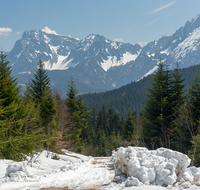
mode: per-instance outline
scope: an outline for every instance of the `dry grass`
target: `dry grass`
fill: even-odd
[[[69,155],[62,151],[58,154],[60,154],[65,155],[71,157],[75,157],[73,158],[81,159],[78,157],[73,155]]]

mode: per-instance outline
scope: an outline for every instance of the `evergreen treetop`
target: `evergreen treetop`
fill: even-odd
[[[172,110],[171,105],[170,98],[172,94],[171,85],[171,75],[167,69],[164,66],[163,62],[160,59],[160,63],[159,63],[157,72],[153,75],[153,81],[151,81],[151,88],[148,88],[149,92],[145,101],[145,103],[144,107],[142,111],[143,117],[142,123],[143,129],[143,135],[146,140],[147,144],[154,142],[155,146],[159,147],[159,141],[163,138],[164,128],[166,128],[170,127],[172,121],[171,121],[173,113],[173,108]],[[155,147],[150,147],[153,148]]]
[[[4,107],[11,105],[12,102],[15,102],[19,104],[21,103],[20,87],[17,87],[17,83],[16,80],[18,79],[13,79],[15,78],[11,77],[11,67],[8,66],[9,62],[10,61],[6,61],[7,54],[6,56],[3,51],[0,51],[0,99],[4,99],[3,106]]]
[[[31,79],[31,81],[33,84],[31,87],[31,91],[33,99],[38,101],[40,102],[42,97],[44,94],[45,90],[49,91],[50,89],[50,80],[46,71],[44,68],[43,64],[41,59],[39,59],[39,62],[37,67],[38,67],[37,71],[34,74],[34,79]]]
[[[71,80],[68,86],[65,102],[65,103],[67,106],[67,111],[72,119],[73,124],[74,128],[73,126],[74,133],[72,137],[75,141],[75,144],[78,148],[80,145],[81,137],[82,130],[88,126],[88,121],[89,111],[87,111],[87,105],[84,103],[83,98],[84,97],[80,97],[78,100],[76,96],[78,92],[78,91],[76,88],[75,82],[73,79],[73,77],[71,77]]]

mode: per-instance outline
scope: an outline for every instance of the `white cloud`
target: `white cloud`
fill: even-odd
[[[16,35],[21,34],[21,32],[17,32],[14,34],[18,34]]]
[[[57,34],[55,30],[51,30],[49,27],[45,26],[45,28],[41,30],[44,32],[49,34],[60,35],[58,34]]]
[[[12,32],[12,29],[10,28],[0,27],[0,35],[8,36],[9,34],[7,33]]]
[[[123,42],[123,39],[121,38],[114,38],[114,41]]]
[[[68,37],[72,38],[71,34],[70,36],[69,34]]]
[[[169,3],[167,3],[167,4],[160,7],[149,12],[147,13],[153,14],[158,12],[164,9],[173,5],[176,1],[176,0]]]

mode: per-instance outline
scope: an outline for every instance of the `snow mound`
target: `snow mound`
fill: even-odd
[[[25,181],[29,179],[27,178],[35,178],[37,177],[32,174],[32,173],[27,171],[26,164],[25,162],[20,162],[16,163],[13,163],[9,164],[7,168],[6,169],[5,177],[6,177],[8,182],[9,181],[15,182],[18,181],[18,182],[21,181]]]
[[[52,159],[56,154],[51,152],[43,151],[41,153],[34,155],[32,163],[30,161],[16,162],[8,164],[6,170],[4,183],[7,182],[39,182],[42,178],[46,178],[53,174],[57,173],[60,174],[71,170],[74,171],[78,169],[86,163],[92,160],[94,158],[90,157],[83,156],[80,158],[78,157],[70,154],[69,152],[68,155],[58,155],[59,159],[59,160]],[[28,170],[33,169],[33,168],[48,171],[48,174],[42,175],[34,175]]]
[[[147,148],[139,147],[130,147],[130,146],[126,148],[121,147],[116,151],[117,152],[113,151],[111,159],[114,163],[115,174],[114,181],[119,183],[124,182],[126,186],[134,186],[151,185],[155,185],[164,186],[170,189],[172,186],[179,185],[182,189],[188,188],[192,185],[200,185],[200,171],[195,167],[186,168],[190,165],[191,160],[188,156],[179,152],[164,148],[159,148],[156,150],[148,150]]]

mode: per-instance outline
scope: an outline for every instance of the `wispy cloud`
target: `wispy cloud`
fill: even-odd
[[[173,1],[162,6],[156,9],[152,10],[149,12],[147,13],[154,14],[164,9],[173,5],[176,1],[177,0]]]
[[[159,20],[159,19],[160,18],[156,19],[152,22],[149,24],[151,25],[155,23]]]
[[[130,33],[133,29],[131,29],[127,31],[126,34]]]
[[[10,28],[0,27],[0,35],[8,36],[9,34],[7,33],[12,32],[12,29]]]
[[[18,35],[19,34],[21,34],[20,30],[19,32],[14,33]]]
[[[114,38],[114,41],[123,42],[123,39],[121,38]]]

